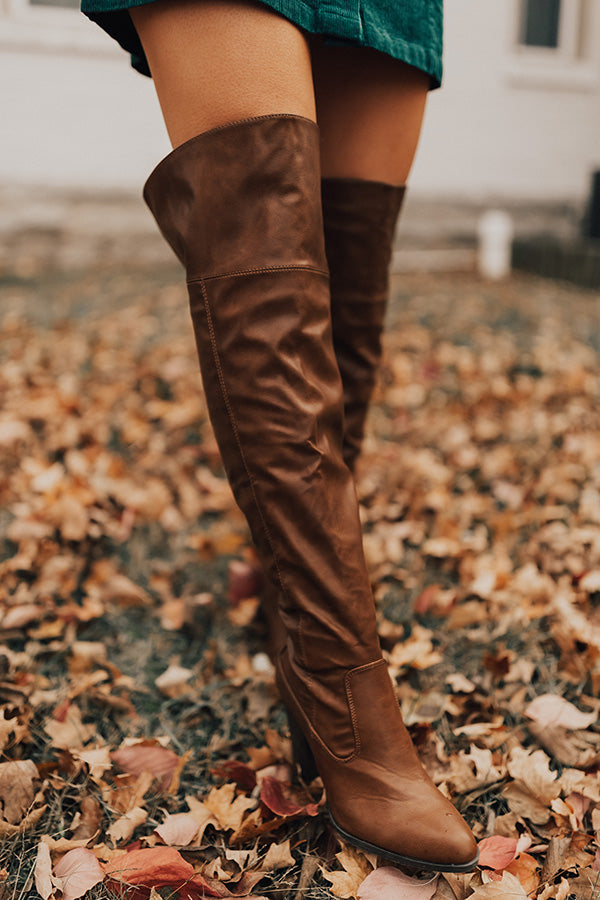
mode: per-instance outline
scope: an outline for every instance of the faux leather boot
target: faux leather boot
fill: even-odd
[[[281,612],[289,639],[276,665],[280,690],[315,757],[336,827],[352,842],[397,861],[416,866],[457,871],[472,869],[477,857],[475,839],[458,813],[433,785],[419,761],[405,729],[379,646],[352,476],[342,457],[343,396],[332,340],[328,275],[324,248],[319,179],[319,136],[316,124],[302,117],[273,115],[242,121],[201,134],[174,150],[149,176],[144,195],[161,229],[186,268],[192,316],[209,413],[230,484],[249,525],[261,562],[281,593]]]
[[[389,270],[395,227],[405,193],[405,187],[358,179],[330,178],[322,180],[322,203],[326,252],[330,273],[331,309],[334,349],[342,379],[344,398],[344,420],[343,455],[348,466],[353,472],[363,439],[365,422],[382,354],[382,337],[389,293]]]
[[[405,187],[354,178],[326,178],[321,181],[322,206],[326,256],[330,274],[331,315],[334,350],[342,380],[344,403],[344,428],[342,442],[344,460],[353,473],[362,444],[365,423],[382,355],[382,338],[389,294],[389,271],[395,227],[405,194]],[[273,660],[285,643],[286,635],[279,613],[277,587],[266,578],[261,593],[261,611],[267,627],[267,648]]]

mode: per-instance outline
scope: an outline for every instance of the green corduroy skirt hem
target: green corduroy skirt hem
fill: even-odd
[[[327,42],[369,47],[387,54],[429,74],[431,88],[439,87],[442,77],[443,0],[259,0],[309,33],[325,35]],[[100,26],[130,54],[133,67],[146,76],[151,75],[144,52],[127,9],[153,0],[81,0],[81,11]]]

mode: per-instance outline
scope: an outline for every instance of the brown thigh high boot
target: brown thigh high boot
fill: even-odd
[[[206,132],[178,147],[154,170],[145,187],[145,197],[163,233],[186,267],[191,309],[208,408],[227,474],[237,501],[246,516],[263,566],[280,589],[282,618],[289,638],[276,664],[280,692],[314,757],[325,786],[333,824],[352,842],[401,863],[444,870],[467,871],[476,863],[477,846],[467,825],[426,775],[407,734],[378,643],[373,602],[362,550],[361,530],[352,476],[342,457],[343,398],[341,381],[332,345],[329,289],[320,201],[318,128],[312,121],[297,116],[275,115],[246,120]]]
[[[365,422],[382,355],[382,336],[389,292],[389,268],[395,227],[406,188],[357,179],[330,178],[322,180],[322,201],[326,254],[330,272],[331,310],[334,349],[342,380],[344,396],[344,420],[343,455],[352,472],[361,449]]]
[[[361,447],[367,414],[382,353],[382,338],[389,291],[389,270],[395,226],[405,193],[405,187],[352,178],[326,178],[321,181],[322,206],[326,255],[330,274],[331,316],[334,351],[342,380],[344,403],[343,458],[353,473]],[[286,632],[278,610],[277,586],[265,578],[261,594],[261,611],[267,627],[267,645],[270,657],[274,660],[286,639]]]

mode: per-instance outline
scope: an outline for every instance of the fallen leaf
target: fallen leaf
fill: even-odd
[[[217,776],[235,781],[238,786],[249,792],[253,791],[257,783],[256,771],[247,765],[237,760],[228,760],[212,770],[212,773]]]
[[[107,836],[116,844],[129,841],[135,829],[145,822],[147,818],[147,811],[140,807],[135,807],[126,813],[113,821],[107,830]]]
[[[24,604],[22,605],[9,608],[4,614],[0,622],[0,628],[7,630],[12,629],[20,629],[31,622],[39,619],[43,612],[42,608],[33,604]]]
[[[52,867],[49,846],[41,840],[38,845],[36,861],[34,873],[35,886],[38,893],[44,900],[48,900],[53,895],[54,889],[54,884],[52,876]]]
[[[358,888],[357,895],[358,900],[401,900],[430,900],[435,895],[438,876],[429,877],[425,880],[409,876],[394,867],[382,867],[371,872]]]
[[[191,813],[178,813],[168,815],[162,823],[154,829],[156,834],[168,845],[174,845],[185,846],[191,843],[199,831],[200,823]]]
[[[506,786],[503,793],[512,811],[529,819],[536,824],[542,824],[548,821],[550,815],[549,804],[560,795],[560,787],[557,781],[557,773],[549,770],[549,759],[543,751],[537,750],[531,753],[520,747],[514,747],[507,762],[507,768],[514,781]]]
[[[283,783],[277,779],[268,776],[264,776],[261,781],[260,792],[260,800],[267,808],[277,816],[283,817],[304,815],[313,816],[318,815],[318,808],[317,804],[310,802],[303,804],[299,804],[292,799],[285,796]]]
[[[174,889],[185,884],[194,874],[193,866],[186,862],[176,849],[170,847],[156,847],[132,850],[121,855],[104,864],[104,871],[110,880],[123,884],[158,888],[166,886],[170,886]]]
[[[597,721],[597,712],[584,713],[560,696],[549,694],[544,694],[535,698],[524,710],[525,715],[537,722],[544,727],[558,727],[570,730],[586,729]]]
[[[503,870],[513,861],[517,852],[517,839],[495,835],[479,841],[479,865],[496,870]]]
[[[261,870],[267,872],[277,870],[283,868],[288,868],[293,867],[296,863],[290,851],[290,841],[289,839],[281,843],[272,843],[269,847],[268,851],[261,864]]]
[[[518,900],[518,898],[524,898],[526,900],[528,896],[517,877],[508,872],[503,872],[501,881],[492,881],[477,887],[470,896],[474,900]]]
[[[73,749],[72,753],[75,759],[78,759],[88,764],[90,777],[97,782],[106,771],[111,768],[110,750],[108,746],[103,747],[78,750]]]
[[[256,800],[242,795],[235,797],[235,785],[228,784],[218,788],[213,788],[204,802],[205,807],[215,816],[221,828],[227,830],[231,829],[235,831],[239,828],[245,815],[246,811],[256,806]]]
[[[125,772],[139,775],[147,770],[158,780],[160,790],[168,790],[179,762],[179,757],[171,750],[160,745],[157,741],[147,740],[130,742],[126,741],[117,750],[110,752],[111,759]]]
[[[336,854],[336,858],[341,866],[342,870],[327,871],[321,867],[321,874],[331,885],[331,890],[334,895],[341,898],[348,898],[357,897],[359,888],[374,868],[364,854],[346,844],[340,852]]]
[[[506,867],[506,871],[516,876],[520,882],[527,895],[531,895],[537,888],[539,883],[538,868],[539,870],[539,863],[534,857],[527,853],[522,853]]]
[[[76,900],[81,897],[95,885],[103,881],[105,874],[96,857],[92,851],[84,848],[79,848],[68,851],[55,867],[54,875],[61,880],[61,887],[63,894],[63,900]]]
[[[90,796],[86,796],[81,799],[80,810],[77,823],[72,825],[73,833],[73,840],[89,840],[98,833],[102,819],[102,812],[99,802],[95,797]]]
[[[26,812],[32,805],[35,793],[34,788],[34,780],[38,779],[38,771],[36,765],[30,760],[0,763],[0,800],[3,807],[2,816],[7,823],[16,824],[21,822]]]
[[[44,723],[44,729],[51,739],[51,745],[57,748],[71,750],[82,748],[86,741],[93,737],[95,733],[95,727],[90,724],[83,724],[80,709],[75,705],[70,703],[63,718],[48,718]]]
[[[162,674],[155,679],[155,685],[162,693],[169,697],[174,698],[184,695],[190,688],[188,682],[193,675],[193,671],[175,664],[171,664]]]

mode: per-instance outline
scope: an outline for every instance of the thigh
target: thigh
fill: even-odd
[[[319,38],[313,38],[311,47],[317,118],[321,132],[321,156],[322,172],[325,177],[359,178],[403,185],[408,176],[418,143],[429,85],[429,75],[380,52],[368,48],[328,46]]]
[[[247,117],[284,113],[302,115],[315,120],[315,108],[309,48],[303,32],[290,22],[254,0],[157,0],[129,10],[146,54],[171,142],[174,147],[203,131]]]

